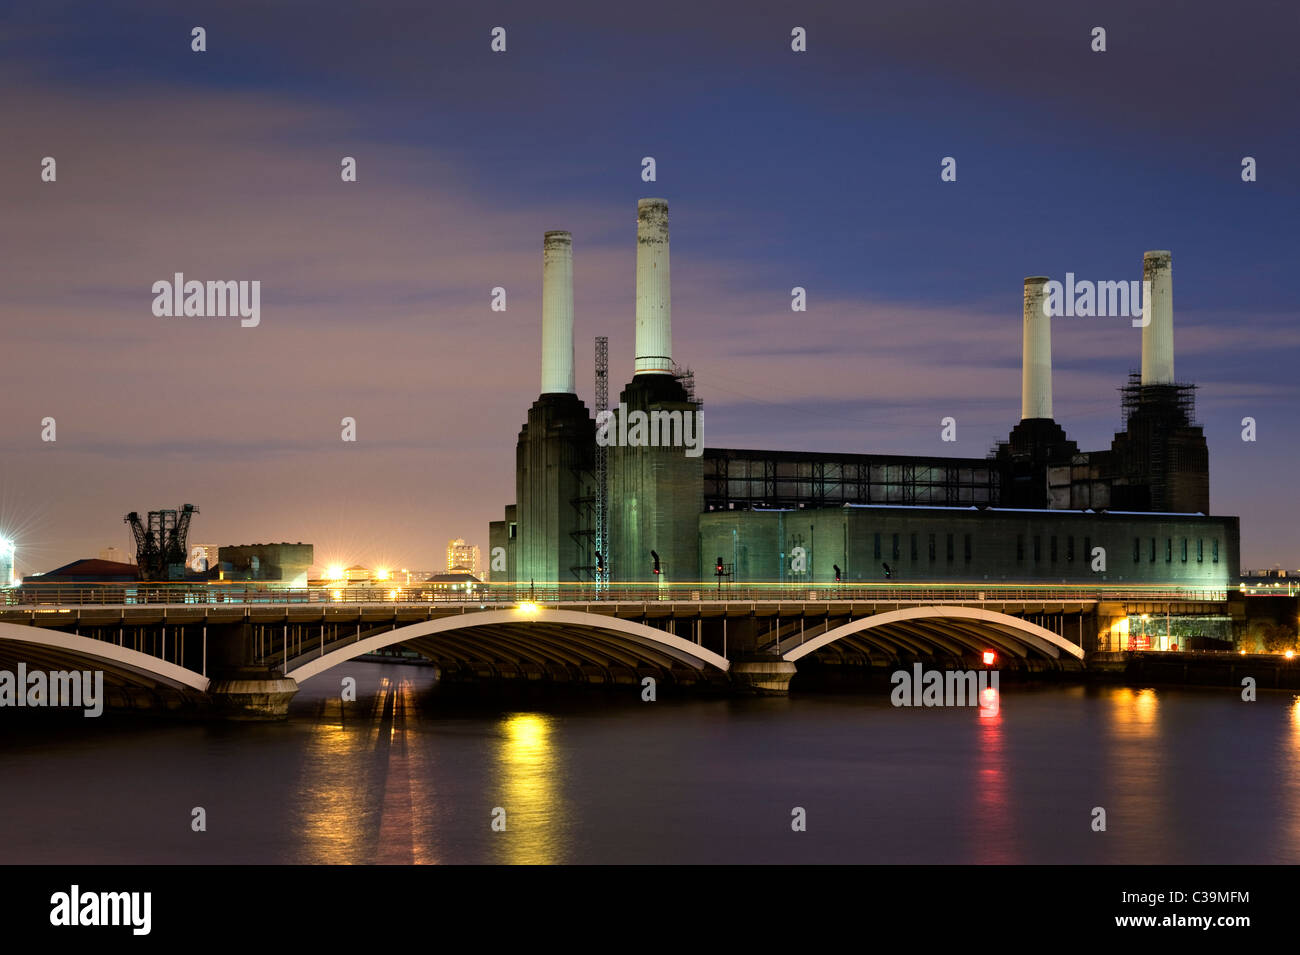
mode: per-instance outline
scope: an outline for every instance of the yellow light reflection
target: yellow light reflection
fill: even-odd
[[[1098,782],[1097,804],[1104,806],[1112,820],[1156,819],[1167,811],[1169,799],[1166,780],[1168,761],[1163,748],[1157,745],[1160,735],[1160,696],[1153,688],[1133,689],[1119,686],[1106,696],[1110,745],[1106,747],[1106,777]],[[1142,831],[1146,843],[1126,842],[1124,848],[1126,852],[1114,861],[1137,862],[1149,855],[1159,857],[1165,852],[1170,830],[1162,826],[1154,826]]]
[[[513,864],[549,864],[561,862],[562,799],[558,787],[559,770],[552,740],[552,719],[542,714],[521,714],[507,715],[502,725],[504,737],[498,752],[498,790],[501,795],[498,805],[506,811],[507,831],[493,833],[501,860]]]

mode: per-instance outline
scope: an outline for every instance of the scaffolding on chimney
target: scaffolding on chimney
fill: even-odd
[[[595,451],[595,552],[600,556],[595,573],[595,581],[598,589],[608,584],[610,571],[608,516],[608,461],[607,448],[598,442]],[[595,411],[597,416],[608,409],[608,337],[599,335],[595,340]]]

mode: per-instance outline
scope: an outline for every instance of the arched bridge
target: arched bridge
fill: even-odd
[[[791,635],[776,647],[784,660],[793,663],[807,656],[820,653],[841,659],[855,653],[892,662],[921,657],[949,656],[958,659],[991,649],[1003,656],[1025,659],[1035,656],[1056,660],[1063,656],[1082,661],[1084,649],[1053,632],[1026,619],[976,607],[954,606],[929,606],[897,609],[870,615],[826,630],[811,639]]]
[[[291,660],[284,675],[300,683],[339,664],[395,646],[404,646],[447,668],[469,669],[482,676],[540,678],[560,672],[583,682],[633,682],[640,671],[650,669],[703,676],[724,675],[731,665],[725,657],[702,646],[645,624],[608,615],[532,606],[525,609],[489,610],[453,615],[401,627]]]
[[[213,700],[220,694],[256,693],[259,680],[280,695],[256,705],[285,706],[299,683],[359,656],[407,650],[435,662],[445,679],[494,679],[616,684],[638,683],[646,674],[677,683],[728,684],[749,690],[785,687],[754,682],[744,674],[778,665],[787,681],[797,666],[890,666],[920,660],[943,666],[977,663],[983,651],[996,650],[999,665],[1025,669],[1078,668],[1087,648],[1127,613],[1222,613],[1222,593],[1104,592],[1093,588],[1019,589],[902,587],[854,590],[790,588],[745,592],[704,590],[533,594],[506,589],[452,595],[400,591],[243,591],[230,588],[46,590],[0,591],[0,666],[101,669],[107,680],[132,693],[148,691],[183,700]]]

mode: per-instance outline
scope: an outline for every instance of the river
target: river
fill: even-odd
[[[1300,863],[1300,697],[1262,691],[1254,703],[1233,690],[1003,685],[998,714],[989,719],[973,708],[894,708],[885,692],[768,698],[678,697],[643,703],[638,690],[512,694],[438,690],[431,667],[353,663],[303,685],[286,723],[230,724],[116,716],[9,724],[0,745],[0,863],[635,863],[780,862],[893,863]],[[338,699],[342,676],[357,678],[358,702]],[[1105,809],[1106,832],[1093,831],[1094,807]],[[207,831],[192,831],[195,809],[202,809]]]

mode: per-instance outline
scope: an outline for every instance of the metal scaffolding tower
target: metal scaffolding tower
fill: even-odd
[[[607,448],[598,442],[595,450],[596,494],[596,519],[595,550],[599,557],[595,574],[595,579],[598,589],[610,581],[610,556],[608,544],[608,471]],[[608,337],[598,335],[595,339],[595,410],[598,421],[601,412],[608,410]]]

